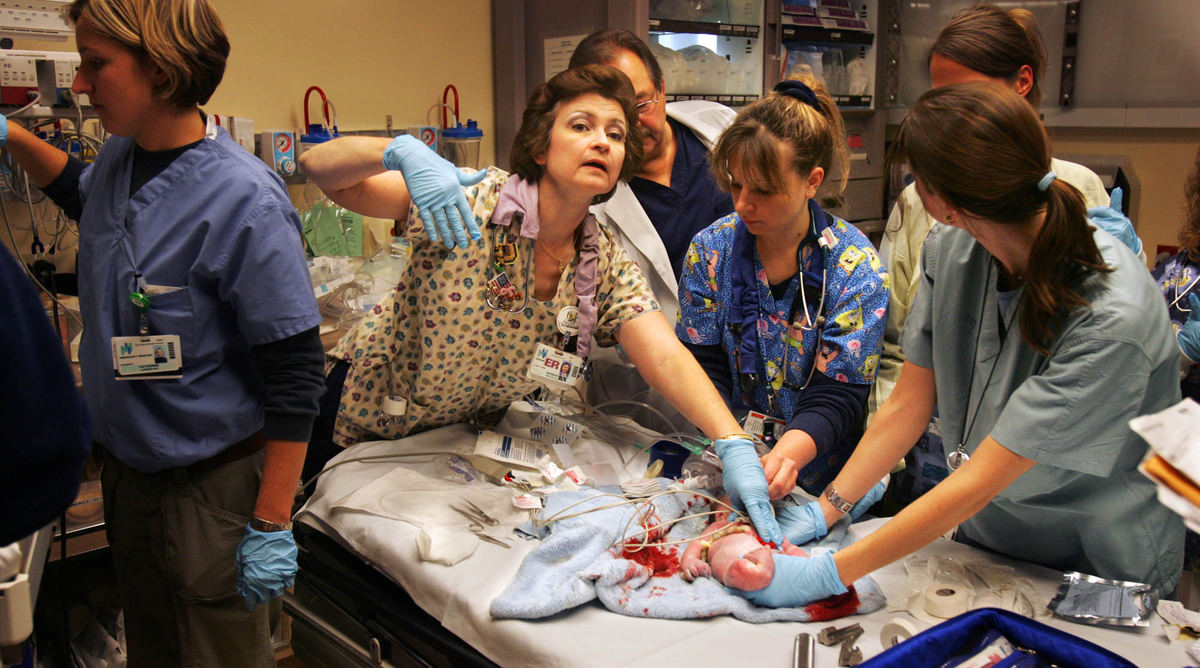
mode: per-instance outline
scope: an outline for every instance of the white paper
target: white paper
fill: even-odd
[[[557,74],[567,69],[571,57],[576,47],[587,35],[577,35],[547,38],[543,40],[544,65],[545,79],[547,81]]]
[[[1179,403],[1157,413],[1136,418],[1130,421],[1130,427],[1145,440],[1155,452],[1194,481],[1200,480],[1200,404],[1190,399],[1185,399]]]
[[[1200,631],[1200,613],[1186,609],[1183,604],[1178,601],[1168,600],[1160,600],[1157,607],[1157,612],[1167,623],[1178,626],[1187,626]]]

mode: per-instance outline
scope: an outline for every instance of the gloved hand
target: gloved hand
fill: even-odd
[[[804,505],[779,507],[775,509],[776,517],[785,537],[794,545],[801,545],[824,537],[828,532],[825,516],[819,502],[812,501]],[[885,478],[874,485],[852,508],[849,514],[852,521],[856,520],[884,495],[889,477]]]
[[[1135,232],[1131,220],[1121,213],[1121,206],[1123,198],[1123,192],[1121,188],[1114,188],[1111,194],[1110,206],[1104,207],[1093,207],[1087,210],[1087,214],[1097,226],[1109,233],[1124,243],[1136,254],[1140,253],[1142,249],[1142,242]]]
[[[293,586],[297,569],[297,550],[292,531],[261,532],[247,526],[246,533],[238,547],[236,555],[237,579],[237,590],[248,610],[252,610],[262,604],[282,595],[285,589]]]
[[[843,585],[835,564],[832,552],[824,552],[818,556],[804,557],[781,554],[774,554],[775,568],[773,578],[766,588],[753,591],[746,591],[729,588],[731,592],[742,596],[756,605],[771,608],[800,607],[809,603],[848,592],[847,586]]]
[[[731,438],[714,440],[714,449],[723,462],[723,484],[734,508],[747,514],[762,539],[777,546],[782,546],[784,537],[776,520],[769,500],[768,485],[760,459],[751,441],[743,438]]]
[[[785,537],[793,544],[798,546],[823,537],[828,533],[825,516],[819,502],[813,500],[803,505],[795,506],[784,506],[776,508],[776,518]]]
[[[6,144],[8,135],[8,122],[6,117],[2,114],[0,114],[0,147],[2,147]]]
[[[1194,362],[1200,362],[1200,297],[1195,292],[1188,295],[1188,301],[1191,312],[1178,333],[1178,344],[1184,355]]]
[[[477,223],[461,187],[477,184],[486,176],[486,170],[481,170],[473,175],[466,175],[415,137],[408,135],[399,135],[384,150],[383,164],[386,169],[402,171],[412,201],[417,207],[431,241],[435,243],[440,239],[449,248],[468,248],[467,236],[476,241],[482,238]]]

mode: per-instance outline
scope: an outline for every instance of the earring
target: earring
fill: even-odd
[[[949,225],[956,225],[956,216],[952,213],[948,213],[945,218],[946,218],[945,223]]]

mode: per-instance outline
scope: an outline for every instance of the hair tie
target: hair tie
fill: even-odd
[[[811,107],[824,117],[825,113],[820,104],[813,90],[801,81],[793,80],[784,80],[775,85],[773,89],[776,92],[793,98]]]
[[[1057,176],[1055,172],[1051,170],[1046,173],[1037,184],[1038,189],[1043,192],[1047,191],[1052,182],[1056,180]]]

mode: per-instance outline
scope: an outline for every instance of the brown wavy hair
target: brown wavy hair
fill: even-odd
[[[1022,66],[1029,65],[1033,73],[1033,83],[1025,98],[1036,109],[1040,105],[1042,94],[1039,84],[1046,68],[1046,50],[1034,16],[1028,10],[1017,8],[1006,11],[992,4],[980,3],[955,15],[940,32],[931,48],[931,54],[938,54],[969,69],[991,77],[1013,82]]]
[[[844,188],[848,173],[848,163],[843,122],[835,102],[823,84],[810,76],[794,77],[812,89],[820,110],[789,95],[773,91],[740,111],[731,125],[723,132],[713,149],[712,167],[714,178],[719,187],[728,192],[731,187],[731,166],[735,165],[748,183],[765,192],[776,193],[784,189],[783,168],[789,167],[802,176],[807,176],[816,167],[823,167],[827,178],[836,179],[835,191],[840,193]],[[791,162],[786,166],[780,164],[776,140],[785,140],[791,147]]]
[[[1022,337],[1036,352],[1047,354],[1069,310],[1090,304],[1080,291],[1081,281],[1091,273],[1108,271],[1090,230],[1083,197],[1073,186],[1058,178],[1043,192],[1038,184],[1050,169],[1050,143],[1034,109],[1013,90],[990,83],[978,82],[946,86],[926,92],[913,106],[899,128],[893,159],[905,159],[924,188],[952,205],[982,219],[1000,224],[1023,225],[1044,211],[1045,219],[1030,252],[1020,304],[1019,321]]]
[[[559,104],[584,94],[594,93],[617,102],[622,108],[626,123],[624,144],[625,154],[618,180],[629,180],[641,165],[643,148],[635,103],[635,94],[629,79],[617,69],[603,65],[588,65],[565,70],[534,90],[523,113],[522,122],[511,147],[510,161],[513,171],[527,181],[536,182],[544,174],[544,167],[537,163],[537,157],[548,151],[551,132]],[[616,189],[596,197],[596,203],[608,200]]]
[[[1187,253],[1188,259],[1193,262],[1200,262],[1200,151],[1198,151],[1195,164],[1185,186],[1185,196],[1187,200],[1186,218],[1179,235],[1181,250]]]

